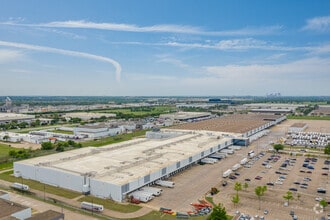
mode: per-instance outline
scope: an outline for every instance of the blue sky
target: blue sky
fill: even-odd
[[[330,1],[278,0],[239,1],[233,0],[224,1],[220,0],[179,0],[100,0],[96,1],[78,0],[29,0],[0,0],[0,95],[101,95],[112,96],[131,95],[164,96],[180,95],[191,96],[265,95],[269,93],[280,92],[284,95],[330,95]]]

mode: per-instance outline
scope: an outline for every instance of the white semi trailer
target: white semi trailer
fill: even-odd
[[[228,154],[234,154],[234,150],[228,149],[224,149],[220,151],[223,152],[224,152]]]
[[[238,170],[238,169],[242,166],[238,163],[236,164],[232,167],[233,172],[234,171]]]
[[[164,190],[154,187],[142,187],[140,190],[140,191],[152,193],[152,195],[157,196],[159,196],[162,192]]]
[[[160,186],[162,186],[170,188],[174,188],[175,184],[174,182],[161,180],[157,180],[155,183]]]
[[[142,202],[147,202],[153,199],[155,197],[150,193],[148,193],[140,191],[135,191],[131,193],[130,196],[132,196],[136,199],[137,199]]]
[[[24,191],[29,191],[29,186],[27,185],[15,182],[10,186],[13,188]]]
[[[92,211],[95,211],[100,212],[104,210],[104,209],[103,205],[101,205],[93,203],[85,202],[85,201],[81,203],[81,208],[84,209]]]
[[[248,158],[243,158],[240,162],[241,165],[243,165],[247,163],[248,162]]]
[[[200,162],[208,164],[213,164],[217,162],[219,160],[212,158],[204,158],[200,160],[202,161]]]
[[[229,176],[231,176],[229,175],[233,172],[231,171],[233,170],[230,169],[226,170],[223,174],[224,179],[225,178]]]

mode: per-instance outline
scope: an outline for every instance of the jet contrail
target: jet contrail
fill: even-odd
[[[97,55],[87,53],[76,51],[67,50],[41,46],[19,43],[14,42],[0,41],[0,46],[12,47],[31,50],[45,52],[60,54],[70,56],[80,57],[111,63],[115,68],[116,80],[119,82],[121,78],[121,65],[116,61],[110,58],[105,57]]]

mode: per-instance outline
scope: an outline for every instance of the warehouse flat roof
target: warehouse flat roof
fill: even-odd
[[[183,124],[172,127],[173,129],[196,130],[203,130],[216,131],[236,133],[245,133],[249,131],[257,128],[268,123],[269,121],[278,119],[284,116],[278,115],[256,114],[238,114],[236,115],[230,115],[218,118],[206,120],[198,122],[190,123]]]
[[[206,117],[211,115],[211,113],[207,112],[175,112],[177,113],[168,114],[164,114],[160,115],[160,118],[171,118],[177,120],[186,120],[201,117]]]
[[[51,155],[40,157],[18,162],[19,163],[49,167],[53,169],[57,169],[81,175],[92,175],[94,179],[98,179],[120,185],[125,184],[131,181],[145,176],[177,162],[188,158],[212,147],[230,140],[230,138],[220,138],[219,134],[214,132],[213,135],[209,132],[193,132],[180,132],[178,136],[172,138],[160,139],[149,139],[143,138],[97,148],[89,147]]]
[[[64,214],[53,210],[47,210],[47,211],[40,213],[36,214],[33,216],[29,218],[26,219],[28,220],[47,220],[60,219],[64,219]]]
[[[32,115],[17,114],[13,113],[0,113],[0,121],[5,120],[5,121],[10,120],[18,120],[29,119],[33,119],[36,117]]]
[[[14,202],[3,199],[0,199],[0,219],[4,218],[5,217],[9,217],[13,214],[20,211],[27,209],[28,207],[22,205]]]

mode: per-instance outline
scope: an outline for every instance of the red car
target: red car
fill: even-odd
[[[256,176],[255,179],[257,180],[261,180],[263,178],[260,176]]]

